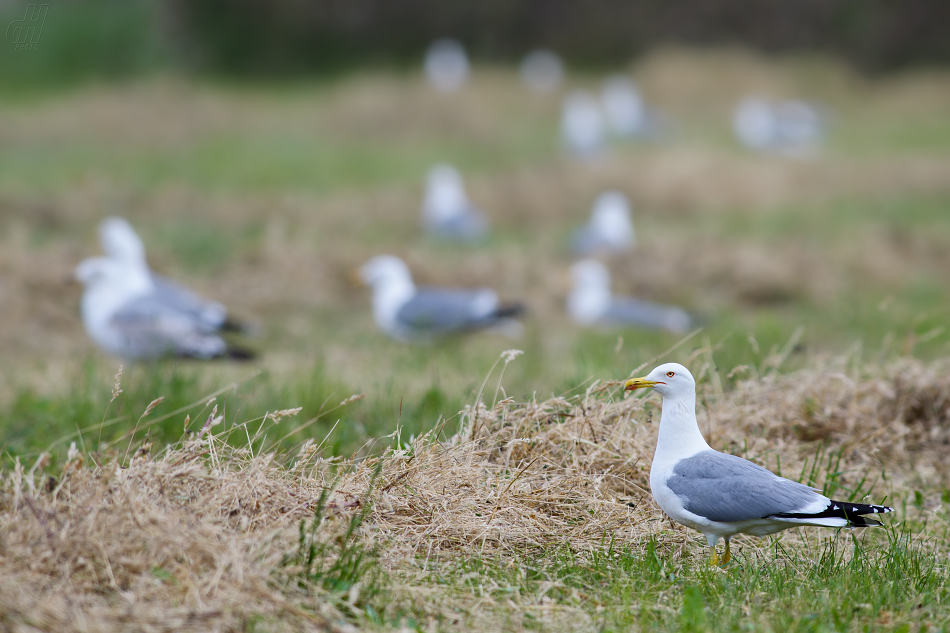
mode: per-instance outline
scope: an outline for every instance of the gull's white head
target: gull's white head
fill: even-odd
[[[125,219],[118,217],[109,217],[102,221],[99,226],[100,243],[107,256],[125,265],[130,266],[144,265],[146,260],[144,246],[141,240],[130,224]]]
[[[625,246],[634,240],[634,230],[630,215],[630,205],[625,195],[616,191],[608,191],[601,194],[595,201],[591,218],[591,224],[595,231],[605,240],[612,244],[619,246]]]
[[[625,390],[635,390],[641,388],[651,387],[666,399],[695,398],[695,381],[688,369],[677,363],[666,363],[655,368],[647,376],[640,378],[634,378],[627,381],[624,386]]]
[[[152,282],[150,276],[144,271],[138,268],[125,266],[123,263],[108,257],[87,258],[77,266],[74,273],[76,280],[82,283],[88,292],[96,292],[100,291],[112,294],[126,296],[147,292],[152,288]]]
[[[120,264],[110,258],[102,257],[84,259],[76,268],[74,274],[77,281],[88,287],[115,280],[121,279],[122,275],[122,268]]]
[[[454,167],[446,164],[438,164],[429,170],[427,177],[425,197],[423,205],[423,212],[426,219],[432,221],[440,221],[450,219],[464,212],[468,202],[461,175]]]
[[[389,255],[381,255],[373,258],[363,265],[359,270],[360,279],[375,290],[404,285],[413,286],[411,273],[407,265],[397,257]]]

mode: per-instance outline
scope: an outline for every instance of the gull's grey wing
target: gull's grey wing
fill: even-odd
[[[178,356],[209,359],[228,354],[227,344],[218,336],[207,332],[199,320],[167,303],[158,295],[149,295],[136,298],[126,304],[113,315],[110,324],[121,335],[125,349],[124,356],[132,358],[156,358],[164,356]]]
[[[667,330],[679,333],[687,331],[691,327],[692,319],[686,311],[678,307],[658,304],[629,297],[623,297],[615,296],[610,306],[601,319],[605,322],[618,325],[630,325]]]
[[[619,253],[631,250],[631,242],[620,244],[607,238],[590,223],[588,223],[574,231],[570,241],[572,250],[576,256],[584,256],[595,255],[599,253]]]
[[[820,497],[815,491],[807,486],[779,477],[764,468],[738,457],[709,450],[679,461],[674,467],[672,476],[665,483],[682,501],[686,510],[700,516],[719,522],[734,522],[763,518],[778,514],[799,512]]]
[[[151,277],[155,287],[154,292],[156,299],[168,307],[175,309],[194,318],[201,326],[205,332],[210,333],[222,328],[227,320],[227,310],[223,305],[206,299],[182,285],[170,279],[152,272]]]
[[[421,287],[411,299],[401,307],[397,314],[397,322],[411,331],[424,334],[443,334],[493,325],[498,307],[497,295],[493,291],[486,289],[475,290]]]
[[[488,231],[488,223],[483,214],[478,208],[470,206],[461,213],[440,222],[434,222],[429,225],[429,229],[433,235],[442,239],[462,241],[476,241],[485,237]]]

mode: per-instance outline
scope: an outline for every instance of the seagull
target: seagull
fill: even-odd
[[[657,367],[645,377],[626,380],[625,391],[651,387],[663,397],[662,410],[656,449],[650,473],[650,487],[654,498],[662,510],[673,520],[704,533],[710,550],[710,565],[727,564],[731,557],[729,545],[732,537],[739,533],[763,536],[797,526],[818,526],[840,528],[881,526],[881,522],[864,516],[893,512],[892,507],[831,500],[813,488],[778,476],[763,467],[741,458],[713,450],[706,442],[698,427],[695,411],[695,381],[686,367],[676,363],[667,363]],[[725,540],[725,551],[720,561],[715,547],[720,537]]]
[[[573,289],[567,297],[567,311],[574,321],[582,325],[627,326],[661,329],[676,333],[686,332],[692,325],[693,320],[687,312],[675,306],[667,306],[629,297],[611,295],[610,286],[610,273],[602,263],[593,259],[585,259],[577,262],[570,268],[573,281]]]
[[[408,341],[426,340],[445,335],[489,328],[500,328],[503,332],[520,330],[520,324],[513,319],[524,311],[521,305],[501,305],[495,291],[487,288],[469,289],[415,286],[409,269],[401,259],[388,255],[380,255],[367,262],[357,271],[361,281],[371,287],[374,319],[381,330],[397,340]]]
[[[81,312],[83,323],[89,335],[97,345],[110,354],[129,360],[149,360],[167,356],[196,358],[205,360],[225,356],[237,359],[248,359],[253,356],[247,351],[229,347],[225,341],[215,333],[208,331],[206,324],[194,315],[165,300],[167,296],[158,290],[148,271],[138,267],[127,267],[115,259],[107,257],[97,257],[84,260],[75,271],[76,278],[86,286],[81,301]]]
[[[425,195],[422,208],[423,225],[428,233],[437,238],[454,241],[473,242],[486,237],[488,230],[488,222],[481,210],[474,206],[467,197],[461,175],[454,167],[444,164],[439,164],[430,169],[427,178]]]
[[[749,97],[742,100],[736,108],[733,119],[733,127],[737,138],[745,146],[753,150],[779,153],[794,156],[802,156],[814,151],[821,142],[825,133],[825,119],[820,110],[813,105],[801,100],[790,100],[774,103],[758,97]]]
[[[210,333],[220,330],[248,332],[250,326],[228,318],[227,309],[222,304],[207,300],[185,287],[163,276],[154,273],[147,264],[144,245],[130,223],[119,217],[108,217],[99,224],[100,243],[106,255],[124,268],[136,271],[148,277],[152,283],[152,292],[166,306],[173,307],[195,320],[204,331]]]
[[[559,56],[550,50],[538,49],[527,54],[521,62],[519,70],[523,81],[532,92],[539,93],[550,93],[559,87],[563,79],[563,65]]]
[[[603,116],[597,100],[588,92],[580,91],[575,91],[565,98],[562,110],[561,132],[563,144],[573,156],[583,159],[594,159],[604,152],[604,125]]]
[[[616,191],[608,191],[601,194],[595,201],[589,222],[576,231],[572,240],[574,253],[578,255],[589,255],[601,252],[619,253],[631,250],[635,240],[635,232],[630,216],[630,206],[626,196]]]
[[[659,136],[662,130],[662,122],[658,114],[646,106],[635,82],[624,76],[618,75],[606,78],[602,89],[601,98],[606,121],[612,133],[621,138],[634,139],[653,139]]]
[[[445,93],[455,92],[463,86],[469,75],[470,65],[463,45],[454,39],[441,39],[432,43],[426,53],[424,64],[425,73],[430,83],[438,90]]]

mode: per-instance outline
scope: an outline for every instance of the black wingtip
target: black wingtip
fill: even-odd
[[[887,506],[838,501],[832,500],[822,512],[809,514],[805,513],[784,513],[773,515],[780,518],[808,519],[827,518],[843,518],[848,522],[847,527],[868,527],[883,526],[882,522],[864,515],[875,515],[893,512],[893,508]]]
[[[496,318],[516,318],[524,316],[526,309],[525,305],[520,303],[513,303],[509,304],[506,304],[499,307],[495,314]]]
[[[258,327],[253,323],[232,318],[233,317],[228,316],[219,328],[220,332],[239,334],[250,336],[255,336],[258,331]]]
[[[243,362],[247,362],[255,360],[257,356],[256,352],[245,348],[234,347],[232,348],[228,348],[226,355],[227,359]]]

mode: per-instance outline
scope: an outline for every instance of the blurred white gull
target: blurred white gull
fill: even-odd
[[[624,76],[617,75],[607,78],[604,83],[601,95],[605,117],[609,130],[618,137],[629,139],[654,139],[660,135],[661,123],[658,114],[646,106],[635,82]]]
[[[604,125],[603,116],[598,102],[590,93],[582,91],[575,91],[566,97],[562,110],[561,130],[562,140],[565,147],[573,156],[584,159],[592,159],[601,155],[604,150]]]
[[[106,352],[127,360],[149,360],[167,356],[209,359],[225,356],[240,359],[252,358],[251,354],[244,350],[230,348],[224,340],[211,330],[194,314],[182,311],[163,300],[147,270],[140,267],[128,267],[108,256],[85,259],[76,269],[76,278],[84,284],[85,288],[81,302],[81,313],[84,326],[92,340]]]
[[[124,218],[110,217],[102,221],[99,226],[100,243],[106,255],[128,269],[142,272],[151,279],[153,291],[164,305],[172,307],[194,319],[208,332],[219,330],[248,332],[250,326],[228,319],[227,309],[222,304],[207,300],[181,285],[151,271],[147,263],[144,246],[141,240],[130,224]]]
[[[567,299],[567,311],[574,321],[582,325],[627,326],[661,329],[676,333],[683,333],[691,327],[692,320],[688,313],[682,309],[674,306],[666,306],[628,297],[612,295],[610,288],[611,281],[609,271],[597,260],[587,259],[576,262],[571,269],[573,288]]]
[[[825,118],[817,107],[804,101],[792,100],[773,103],[759,97],[749,97],[742,100],[736,108],[733,118],[733,126],[737,139],[747,148],[759,151],[780,153],[795,156],[806,156],[814,152],[820,146],[825,134]]]
[[[563,79],[563,66],[559,56],[554,52],[542,49],[538,49],[527,54],[521,62],[519,70],[523,81],[532,92],[539,93],[551,93],[559,87]]]
[[[750,97],[742,100],[736,108],[733,118],[733,126],[737,139],[748,148],[756,150],[765,150],[773,143],[776,136],[776,124],[771,104],[760,98]]]
[[[578,255],[590,255],[598,253],[617,253],[631,250],[635,241],[635,233],[631,218],[630,205],[625,195],[616,191],[607,191],[598,196],[594,204],[590,220],[575,232],[572,239],[573,251]]]
[[[513,319],[524,311],[521,305],[501,305],[495,291],[487,288],[469,289],[438,287],[415,287],[407,265],[399,258],[388,255],[379,255],[363,265],[358,271],[361,281],[371,287],[374,319],[381,330],[395,339],[403,341],[427,340],[440,336],[482,329],[496,329],[507,334],[520,334],[520,324]]]
[[[461,175],[456,169],[448,165],[441,164],[433,167],[428,173],[422,210],[423,226],[430,235],[441,239],[470,242],[479,240],[487,235],[488,223],[483,213],[468,200]]]
[[[464,48],[458,41],[451,39],[441,39],[432,43],[426,53],[424,65],[425,73],[430,83],[439,91],[448,93],[457,91],[467,80],[470,68],[468,58]]]

